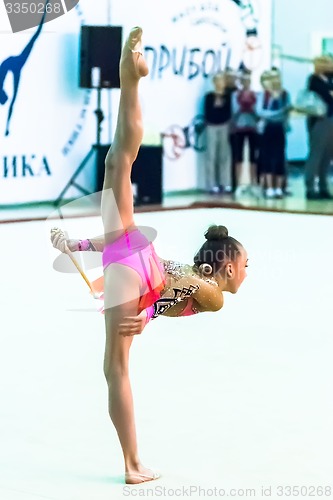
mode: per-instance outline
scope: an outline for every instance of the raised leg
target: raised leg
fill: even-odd
[[[117,124],[114,139],[105,161],[105,174],[102,198],[102,215],[107,243],[116,238],[115,231],[121,231],[134,225],[133,214],[133,195],[130,177],[133,163],[136,159],[143,135],[142,115],[138,92],[139,79],[148,74],[148,69],[141,52],[141,38],[142,32],[141,28],[133,28],[123,48],[120,63],[120,76],[121,90]]]

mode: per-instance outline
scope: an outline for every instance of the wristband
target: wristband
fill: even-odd
[[[87,240],[79,240],[78,245],[78,251],[86,251],[89,247],[89,240],[85,239]]]
[[[85,239],[87,240],[79,240],[78,245],[77,244],[78,251],[86,251],[90,250],[94,251],[96,250],[89,239]]]

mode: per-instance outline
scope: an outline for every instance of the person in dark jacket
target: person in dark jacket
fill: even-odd
[[[322,56],[314,59],[314,73],[309,76],[307,89],[317,94],[326,105],[326,114],[319,116],[308,116],[309,148],[310,148],[308,158],[305,167],[305,174],[306,196],[308,200],[313,200],[332,199],[328,186],[328,172],[330,164],[333,159],[333,58],[330,56]],[[319,191],[316,191],[315,186],[316,177],[319,177]]]
[[[224,73],[218,72],[213,78],[214,91],[207,93],[204,98],[204,115],[206,127],[207,139],[206,160],[205,164],[206,184],[206,190],[212,193],[227,192],[231,192],[231,155],[229,139],[229,126],[231,115],[231,104],[230,93],[226,88],[226,81]]]
[[[286,169],[286,133],[288,129],[288,118],[291,107],[290,94],[283,88],[280,74],[275,69],[267,73],[269,83],[257,97],[257,114],[260,119],[258,128],[261,134],[260,145],[260,167],[261,173],[264,177],[265,193],[265,198],[283,198],[284,194],[283,189],[285,183]]]

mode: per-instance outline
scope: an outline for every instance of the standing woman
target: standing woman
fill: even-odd
[[[333,159],[333,56],[321,56],[314,59],[314,73],[310,75],[307,85],[309,90],[315,93],[326,105],[326,110],[325,114],[318,116],[310,115],[307,121],[309,136],[309,154],[305,166],[305,174],[306,194],[307,200],[329,200],[333,199],[329,189],[328,181],[330,164]],[[318,176],[319,184],[319,192],[315,190],[316,178]]]
[[[250,169],[251,191],[254,195],[258,195],[257,149],[258,150],[256,105],[257,98],[256,94],[251,88],[251,77],[250,73],[244,72],[241,76],[240,81],[242,86],[241,89],[233,93],[232,98],[232,127],[234,131],[234,136],[236,168],[236,185],[240,188],[237,192],[243,191],[240,182],[244,163],[245,141],[248,141],[249,151]]]
[[[127,484],[135,484],[157,479],[159,475],[141,465],[138,451],[131,386],[129,376],[129,351],[135,334],[140,334],[148,321],[161,315],[172,316],[186,316],[201,312],[219,310],[223,305],[223,291],[236,293],[246,276],[247,258],[246,251],[238,241],[228,236],[228,230],[223,226],[211,226],[205,234],[206,241],[194,257],[194,265],[183,265],[176,262],[162,259],[157,256],[153,246],[135,225],[133,215],[133,197],[130,177],[132,165],[137,155],[143,134],[141,111],[138,95],[139,79],[149,73],[141,52],[141,28],[133,28],[122,51],[120,66],[121,92],[117,125],[114,140],[105,160],[105,176],[102,199],[102,216],[105,235],[88,240],[67,240],[63,232],[58,230],[53,232],[51,238],[54,247],[60,250],[103,251],[106,340],[104,364],[104,371],[108,386],[109,414],[118,434],[123,451],[125,466],[125,480]]]
[[[288,127],[288,120],[291,104],[289,93],[283,89],[280,75],[275,71],[270,71],[270,90],[266,89],[262,92],[258,94],[257,103],[257,114],[262,123],[262,136],[260,142],[260,152],[261,174],[263,174],[265,179],[265,192],[266,198],[283,198],[283,188],[285,183],[286,169],[286,134]]]
[[[207,147],[205,161],[206,190],[212,194],[216,194],[220,192],[229,193],[232,191],[231,158],[231,149],[229,139],[229,128],[231,116],[231,104],[230,91],[226,88],[226,75],[220,72],[213,76],[214,91],[206,93],[204,100],[204,115],[206,127],[207,139]]]

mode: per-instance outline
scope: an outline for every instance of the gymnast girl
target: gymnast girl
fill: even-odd
[[[62,251],[98,251],[103,252],[106,341],[104,363],[104,371],[108,387],[109,403],[109,414],[118,434],[124,458],[126,484],[136,484],[157,479],[159,475],[141,464],[138,451],[131,386],[129,376],[129,351],[135,334],[141,333],[148,321],[161,316],[185,316],[207,311],[216,311],[222,308],[224,290],[235,294],[246,276],[247,254],[242,245],[229,235],[225,226],[211,226],[205,233],[206,241],[195,256],[193,265],[185,265],[158,257],[153,246],[135,224],[133,214],[133,197],[130,177],[132,165],[136,158],[143,135],[142,117],[138,94],[139,79],[149,73],[141,51],[142,28],[137,27],[132,29],[122,51],[120,63],[121,92],[117,123],[114,140],[105,160],[105,173],[101,209],[105,235],[87,240],[68,240],[63,230],[52,230],[51,239],[54,247]]]

